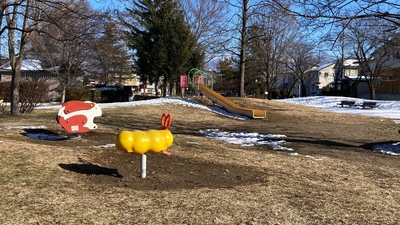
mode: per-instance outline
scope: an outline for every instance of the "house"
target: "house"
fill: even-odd
[[[337,87],[336,90],[339,90],[348,95],[352,95],[354,86],[353,87],[354,82],[358,81],[357,90],[357,96],[364,96],[369,95],[369,90],[365,78],[359,77],[359,60],[354,58],[350,58],[344,60],[342,65],[339,60],[338,60],[335,66],[335,72],[338,76],[336,83]],[[335,84],[335,80],[330,84],[334,88]]]
[[[334,69],[335,63],[331,62],[332,63],[327,63],[317,67],[315,67],[305,73],[304,78],[305,76],[304,82],[306,90],[305,96],[309,96],[313,94],[311,93],[317,93],[324,87],[328,85],[334,80],[334,76],[335,72]],[[294,92],[296,96],[300,96],[301,90],[300,92],[301,87],[299,81],[295,86],[295,92]]]
[[[131,87],[132,89],[133,94],[137,94],[156,95],[156,91],[158,91],[158,94],[161,94],[161,90],[157,88],[156,90],[155,85],[155,83],[151,83],[143,84],[144,83],[140,81],[140,76],[136,74],[131,74],[133,75],[123,77],[121,84],[125,87]]]
[[[358,76],[359,70],[358,60],[349,58],[343,61],[342,65],[338,59],[336,62],[330,62],[313,68],[305,72],[304,77],[304,83],[306,90],[305,96],[318,95],[322,94],[322,88],[327,87],[333,88],[336,84],[338,90],[349,90],[349,94],[352,86],[352,78]],[[296,81],[295,88],[295,96],[300,96],[300,83]],[[337,78],[335,82],[335,77]]]
[[[131,91],[133,95],[156,95],[156,92],[155,83],[149,83],[149,82],[145,84],[140,80],[140,76],[136,74],[132,74],[126,75],[122,75],[120,79],[117,79],[118,82],[115,82],[109,85],[122,85],[124,88],[124,90],[129,90]],[[87,85],[91,86],[102,85],[102,84],[98,78],[92,76],[88,76],[88,78],[92,81]],[[161,90],[157,87],[158,94],[161,94]]]
[[[348,75],[350,76],[345,76],[341,81],[342,88],[346,91],[347,89],[347,94],[351,96],[352,96],[353,92],[353,88],[354,88],[353,84],[357,81],[358,82],[357,89],[357,97],[361,98],[365,98],[368,99],[370,94],[369,88],[366,80],[365,77],[360,77],[357,75]]]
[[[376,99],[385,100],[400,100],[400,44],[400,37],[396,36],[390,42],[386,43],[378,49],[373,53],[374,60],[370,62],[371,66],[375,66],[379,71],[379,85],[376,89]]]
[[[24,59],[22,63],[21,70],[21,79],[31,81],[46,81],[49,85],[49,100],[56,100],[59,96],[57,89],[60,87],[61,83],[57,75],[51,72],[47,69],[42,68],[40,60]],[[0,82],[10,82],[12,79],[12,72],[10,62],[0,66]],[[82,76],[77,76],[73,81],[69,83],[69,87],[82,87]]]

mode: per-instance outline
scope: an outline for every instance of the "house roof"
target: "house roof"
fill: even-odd
[[[21,70],[30,71],[38,71],[43,70],[40,60],[26,59],[25,58],[22,62]],[[11,70],[11,66],[9,61],[8,63],[5,64],[1,66],[0,65],[0,69],[5,70]]]
[[[358,66],[359,64],[358,62],[360,61],[357,59],[346,59],[343,63],[343,64],[345,67],[350,66]]]
[[[331,63],[326,63],[319,66],[315,67],[312,69],[310,70],[313,71],[319,71],[336,63],[332,62],[329,62]]]

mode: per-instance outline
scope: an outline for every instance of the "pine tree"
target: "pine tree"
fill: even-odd
[[[143,82],[147,81],[158,83],[162,81],[163,96],[166,96],[167,85],[172,84],[184,71],[186,65],[191,55],[190,41],[191,37],[190,29],[184,19],[183,11],[179,10],[177,2],[172,0],[134,0],[132,9],[127,9],[128,14],[128,18],[122,18],[122,22],[128,29],[126,35],[129,47],[134,50],[137,69],[137,73],[140,75]]]

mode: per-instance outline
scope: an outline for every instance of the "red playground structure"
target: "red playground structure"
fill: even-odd
[[[56,117],[57,121],[68,133],[72,134],[83,133],[87,132],[91,129],[97,129],[97,125],[93,121],[94,117],[102,116],[101,108],[96,103],[89,101],[84,101],[86,102],[76,100],[72,100],[67,102],[63,104]]]

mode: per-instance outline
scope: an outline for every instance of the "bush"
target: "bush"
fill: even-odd
[[[0,99],[2,99],[6,102],[9,102],[10,100],[10,92],[11,82],[0,82]]]
[[[19,98],[20,106],[19,111],[22,113],[28,112],[32,112],[40,103],[48,101],[48,97],[49,87],[47,83],[43,81],[21,81],[19,89]],[[0,98],[7,102],[11,102],[11,95],[10,97],[11,89],[10,91],[11,86],[11,82],[0,82]],[[2,112],[4,113],[6,107],[1,107]]]
[[[19,92],[20,102],[20,106],[19,110],[21,113],[28,112],[28,113],[33,111],[40,103],[44,102],[48,102],[49,85],[44,81],[22,81],[20,84]]]
[[[105,90],[101,91],[101,102],[107,103],[114,102],[121,102],[125,101],[124,92],[123,90],[119,89],[117,90]]]
[[[76,100],[85,101],[100,102],[101,100],[101,92],[90,87],[86,87],[82,88],[68,88],[66,91],[65,101]]]
[[[77,88],[72,88],[68,89],[67,88],[65,101],[75,100],[86,101],[90,101],[99,103],[99,102],[103,103],[118,102],[129,101],[129,92],[123,89],[113,86],[110,87],[101,87],[95,88],[91,87]]]
[[[154,96],[139,95],[135,95],[134,98],[135,101],[147,100],[159,98]]]
[[[11,83],[9,82],[0,82],[0,99],[4,100],[3,103],[0,103],[0,113],[5,114],[7,110],[7,104],[4,102],[9,102],[10,98],[10,87]]]
[[[290,92],[288,88],[283,88],[280,92],[280,97],[284,99],[285,98],[289,98],[290,96]]]
[[[271,98],[274,99],[280,99],[281,97],[281,91],[278,89],[272,89],[271,92]]]

